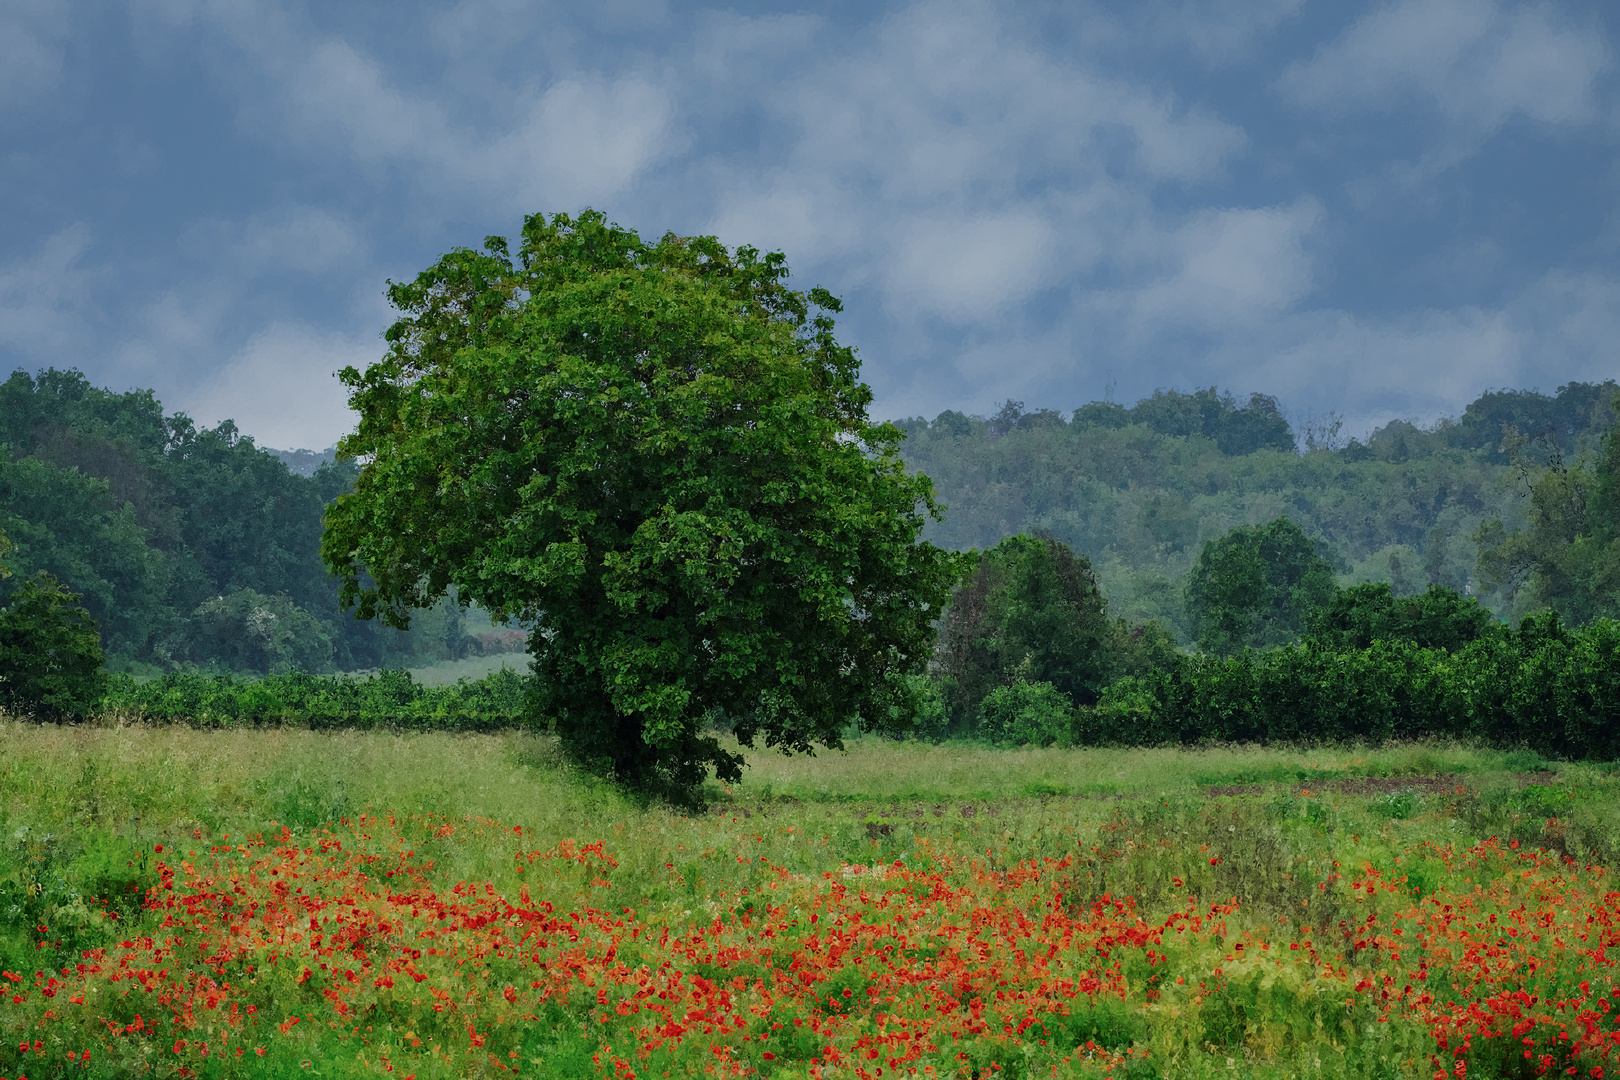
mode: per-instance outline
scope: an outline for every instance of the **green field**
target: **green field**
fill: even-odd
[[[743,784],[711,790],[712,810],[694,816],[638,804],[565,768],[547,736],[208,731],[171,727],[57,727],[0,724],[0,963],[12,988],[0,1002],[0,1076],[510,1075],[1021,1076],[1429,1076],[1464,1059],[1475,1077],[1604,1067],[1614,964],[1595,937],[1620,931],[1605,873],[1620,839],[1620,784],[1605,767],[1434,743],[1364,749],[1018,750],[866,740],[808,759],[754,752]],[[1456,1051],[1467,1006],[1521,1012]],[[1547,922],[1535,940],[1459,928]]]

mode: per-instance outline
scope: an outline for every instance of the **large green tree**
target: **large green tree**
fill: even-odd
[[[851,719],[882,726],[930,653],[932,627],[957,573],[955,556],[917,539],[927,515],[937,515],[929,480],[903,470],[896,427],[870,424],[856,356],[832,335],[839,302],[825,290],[791,291],[784,256],[670,235],[653,244],[589,211],[577,218],[529,216],[515,258],[502,238],[450,253],[411,282],[391,286],[390,299],[405,315],[386,332],[391,348],[377,365],[342,373],[361,422],[339,452],[364,462],[354,488],[327,512],[323,555],[361,615],[400,625],[454,586],[457,596],[528,625],[543,708],[576,761],[629,785],[687,798],[712,766],[723,780],[739,778],[741,759],[704,733],[706,720],[724,714],[746,746],[758,736],[787,751],[836,744]]]

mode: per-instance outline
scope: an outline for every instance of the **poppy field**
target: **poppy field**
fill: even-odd
[[[566,772],[536,737],[336,735],[8,727],[0,780],[3,819],[0,1076],[417,1076],[789,1077],[1620,1076],[1620,890],[1610,880],[1616,786],[1604,770],[1444,746],[1355,751],[1003,751],[866,742],[813,761],[764,760],[702,815],[638,806]]]

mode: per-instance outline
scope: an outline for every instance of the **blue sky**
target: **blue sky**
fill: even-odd
[[[990,410],[1005,397],[1063,410],[1108,394],[1128,402],[1161,386],[1271,392],[1296,419],[1337,410],[1355,433],[1391,418],[1454,414],[1486,387],[1541,387],[1620,376],[1619,100],[1613,4],[1418,0],[1363,4],[1302,0],[756,5],[726,9],[623,0],[564,5],[524,2],[298,4],[237,0],[9,0],[0,7],[0,356],[11,367],[78,367],[99,385],[154,388],[166,404],[210,424],[229,416],[264,445],[326,447],[351,424],[334,370],[380,356],[385,279],[409,277],[450,248],[517,231],[524,213],[594,207],[643,234],[698,233],[785,251],[800,285],[823,284],[846,300],[840,336],[859,349],[880,417]]]

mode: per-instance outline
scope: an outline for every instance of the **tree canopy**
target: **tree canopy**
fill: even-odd
[[[47,369],[36,374],[18,370],[0,384],[0,527],[13,539],[15,576],[0,583],[0,602],[8,599],[38,572],[48,573],[91,614],[109,658],[119,664],[239,668],[247,655],[217,626],[220,609],[278,612],[275,639],[291,653],[264,661],[270,666],[290,662],[318,671],[428,662],[460,655],[471,643],[434,632],[460,626],[447,610],[433,612],[411,635],[356,620],[338,605],[338,589],[320,559],[319,545],[323,507],[349,485],[356,469],[349,463],[328,464],[301,477],[227,421],[202,429],[183,413],[167,414],[149,390],[117,393],[92,386],[78,371]]]
[[[1168,632],[1154,624],[1132,627],[1108,615],[1108,605],[1097,584],[1089,560],[1051,537],[1012,535],[978,556],[971,574],[954,594],[942,624],[935,671],[946,680],[956,729],[970,728],[983,703],[998,688],[1022,682],[1049,684],[1074,705],[1091,705],[1115,678],[1167,660],[1174,652]]]
[[[390,299],[404,315],[386,334],[391,349],[376,365],[342,373],[361,422],[339,452],[364,461],[353,490],[327,512],[323,555],[361,615],[401,625],[452,588],[498,617],[528,624],[543,715],[552,717],[569,753],[588,768],[633,786],[688,797],[712,765],[723,780],[739,778],[741,760],[703,732],[705,720],[724,714],[740,738],[792,751],[839,744],[839,732],[856,716],[881,727],[932,647],[933,626],[957,573],[955,556],[917,539],[926,518],[938,514],[929,480],[902,467],[897,427],[869,423],[856,355],[833,338],[838,301],[825,290],[792,291],[784,256],[669,234],[653,244],[591,212],[526,219],[516,256],[501,237],[449,253],[411,282],[390,286]]]
[[[1206,542],[1194,566],[1186,591],[1187,616],[1201,648],[1224,655],[1242,646],[1263,647],[1285,644],[1299,636],[1311,611],[1331,601],[1336,591],[1333,567],[1299,526],[1283,516],[1265,525],[1236,527],[1224,536]]]
[[[1533,439],[1511,430],[1503,445],[1518,472],[1520,494],[1525,507],[1523,528],[1509,528],[1500,520],[1484,521],[1473,537],[1480,546],[1479,569],[1483,585],[1506,592],[1512,609],[1521,613],[1549,607],[1574,624],[1597,618],[1620,616],[1620,426],[1610,426],[1597,448],[1567,459],[1554,430]],[[1611,411],[1620,410],[1620,395],[1612,398]]]
[[[1475,599],[1440,585],[1431,585],[1423,594],[1398,598],[1388,583],[1363,583],[1337,592],[1327,604],[1308,613],[1306,623],[1311,638],[1337,649],[1368,649],[1375,640],[1408,641],[1420,648],[1456,650],[1500,630],[1502,625]]]
[[[1162,391],[1135,403],[1093,402],[1077,407],[1066,425],[1057,414],[1010,401],[989,417],[954,411],[906,419],[902,453],[909,467],[929,474],[949,514],[923,534],[943,547],[988,549],[1008,535],[1041,531],[1088,555],[1113,612],[1133,620],[1156,619],[1189,645],[1195,637],[1186,621],[1183,586],[1204,543],[1237,526],[1285,516],[1342,555],[1344,583],[1387,580],[1398,597],[1417,594],[1433,583],[1476,595],[1498,617],[1526,612],[1536,590],[1515,589],[1523,574],[1497,589],[1476,562],[1479,526],[1497,519],[1508,534],[1528,525],[1537,508],[1517,496],[1509,450],[1522,434],[1520,460],[1540,471],[1562,462],[1589,467],[1603,434],[1613,424],[1615,383],[1568,383],[1551,396],[1528,391],[1487,391],[1458,418],[1419,425],[1399,419],[1339,446],[1332,415],[1302,424],[1303,453],[1296,450],[1272,399],[1207,389],[1190,394]],[[1598,546],[1584,542],[1568,551],[1578,578],[1601,585],[1610,563]],[[1242,431],[1256,423],[1274,432],[1245,454]],[[1569,604],[1565,616],[1580,622],[1595,607]],[[1513,573],[1523,570],[1522,553],[1509,551]]]

